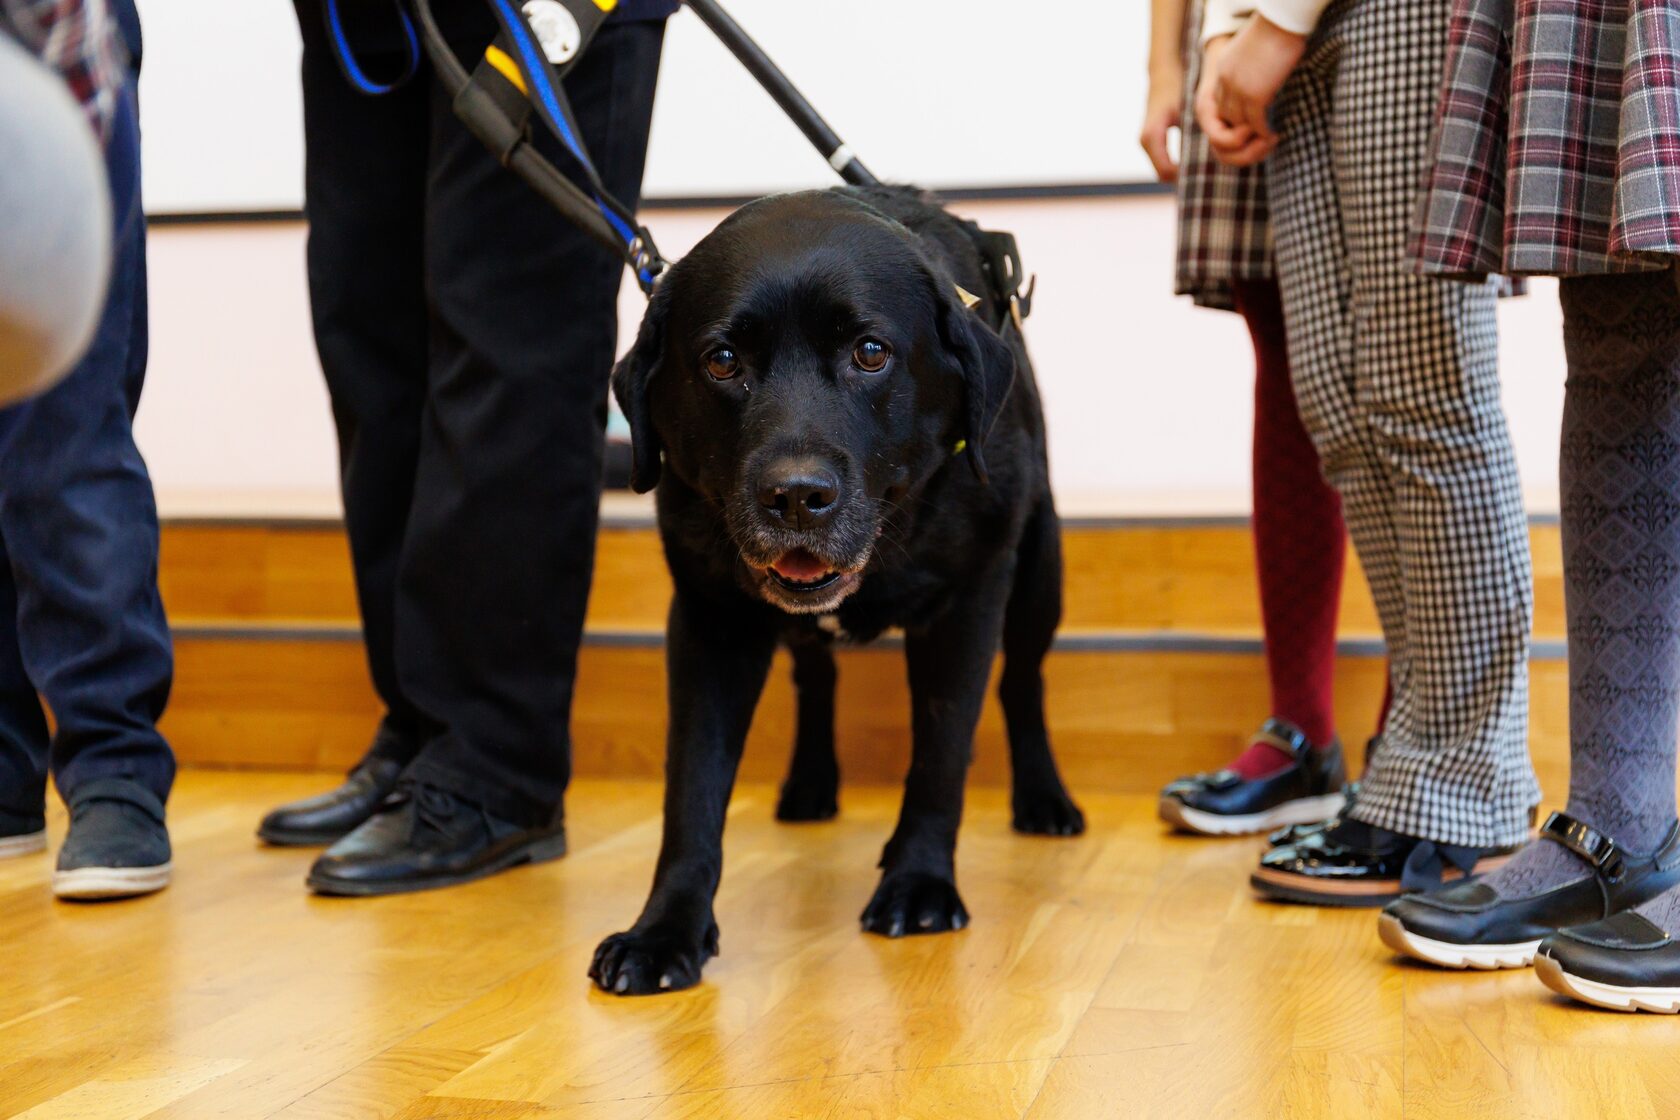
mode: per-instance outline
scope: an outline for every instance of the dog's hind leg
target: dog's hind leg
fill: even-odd
[[[1018,552],[1014,584],[1006,611],[1003,637],[1004,665],[998,690],[1006,721],[1011,760],[1013,828],[1022,833],[1065,836],[1084,832],[1084,815],[1068,794],[1053,757],[1045,715],[1042,667],[1061,619],[1063,575],[1059,519],[1047,495],[1029,521]]]
[[[956,888],[954,869],[955,846],[963,808],[965,779],[972,752],[974,734],[999,644],[1011,573],[1006,559],[970,588],[963,605],[948,610],[924,627],[906,629],[905,648],[912,707],[912,755],[898,824],[881,857],[882,880],[861,918],[863,929],[891,937],[962,929],[969,917]]]
[[[776,631],[721,608],[691,600],[679,590],[672,604],[667,633],[667,659],[670,699],[663,834],[652,891],[639,918],[630,930],[607,937],[597,949],[589,974],[602,989],[621,994],[642,994],[688,987],[698,982],[704,963],[718,952],[718,931],[712,906],[722,869],[722,841],[726,812],[751,719],[767,675],[775,645]]]
[[[830,643],[820,638],[797,638],[789,642],[796,696],[797,721],[795,741],[788,774],[782,786],[775,816],[779,820],[789,822],[825,821],[838,813],[839,772],[834,738],[836,667]]]

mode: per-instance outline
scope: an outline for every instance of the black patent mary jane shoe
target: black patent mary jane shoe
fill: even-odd
[[[1321,748],[1311,743],[1299,729],[1283,720],[1268,719],[1251,742],[1264,742],[1287,753],[1292,759],[1284,768],[1260,778],[1246,779],[1231,769],[1179,779],[1167,785],[1161,793],[1158,812],[1162,820],[1182,830],[1212,836],[1251,834],[1288,826],[1322,821],[1335,815],[1342,805],[1346,774],[1340,744],[1336,740]]]

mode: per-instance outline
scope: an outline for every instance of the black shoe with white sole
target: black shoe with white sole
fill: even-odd
[[[1680,943],[1640,913],[1629,910],[1588,925],[1561,930],[1541,941],[1534,963],[1538,978],[1554,991],[1595,1006],[1622,1011],[1647,1011],[1670,1014],[1680,1011]]]
[[[1158,809],[1161,820],[1183,830],[1209,835],[1246,835],[1286,826],[1324,821],[1341,810],[1346,776],[1340,744],[1334,740],[1324,748],[1313,745],[1299,729],[1283,720],[1269,719],[1261,728],[1252,742],[1264,742],[1290,754],[1292,761],[1280,770],[1260,778],[1246,779],[1232,769],[1175,780],[1162,790]]]
[[[0,859],[29,854],[43,850],[47,842],[44,812],[20,813],[0,807]]]
[[[1542,939],[1566,927],[1586,925],[1635,906],[1680,882],[1680,824],[1672,828],[1656,853],[1638,856],[1623,851],[1606,836],[1562,813],[1553,813],[1541,828],[1537,842],[1555,842],[1567,848],[1591,868],[1589,877],[1525,898],[1504,898],[1484,882],[1458,882],[1428,893],[1411,895],[1389,905],[1379,919],[1379,934],[1384,944],[1397,952],[1441,967],[1488,969],[1527,967],[1533,960]]]
[[[69,801],[70,823],[53,878],[53,892],[59,899],[92,900],[122,898],[152,893],[167,887],[172,875],[171,849],[163,803],[148,789],[126,779],[110,778],[86,782],[75,789]]]

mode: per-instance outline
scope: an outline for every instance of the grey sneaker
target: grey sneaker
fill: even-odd
[[[164,806],[151,791],[126,779],[99,779],[77,788],[69,805],[70,827],[59,856],[52,889],[59,898],[85,900],[120,898],[156,892],[169,884],[172,872],[171,847],[166,827]]]
[[[0,807],[0,859],[33,853],[45,849],[47,841],[44,813],[22,814]]]

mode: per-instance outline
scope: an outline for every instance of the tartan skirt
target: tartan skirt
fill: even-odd
[[[1680,253],[1680,5],[1673,0],[1455,0],[1443,90],[1409,250],[1420,273],[1472,278],[1498,272],[1508,275],[1586,275],[1667,268]]]
[[[1236,169],[1218,163],[1209,149],[1206,136],[1195,124],[1193,99],[1200,72],[1201,0],[1193,0],[1187,15],[1185,40],[1186,78],[1181,125],[1180,168],[1176,189],[1178,216],[1175,294],[1190,295],[1197,305],[1232,310],[1230,281],[1273,278],[1272,244],[1263,167]]]

